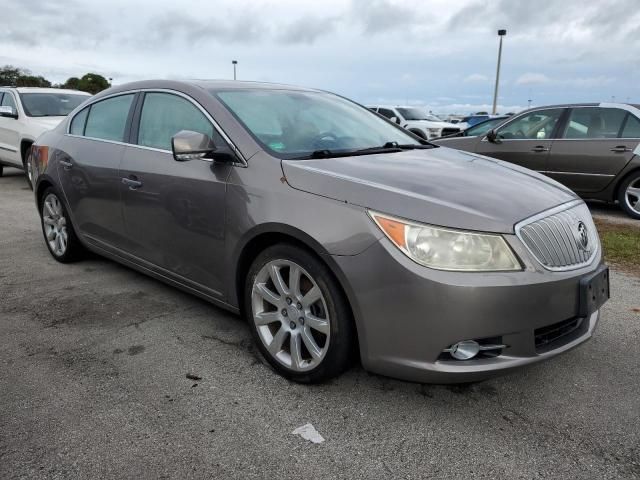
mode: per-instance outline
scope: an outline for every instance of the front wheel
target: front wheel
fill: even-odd
[[[32,191],[33,189],[33,159],[30,146],[25,153],[24,168],[25,173],[27,182]]]
[[[619,195],[618,199],[621,207],[629,216],[635,219],[640,219],[640,171],[636,171],[623,181],[619,191]]]
[[[343,294],[327,266],[305,250],[290,244],[279,244],[268,248],[255,259],[246,278],[244,293],[244,311],[248,319],[253,337],[262,355],[275,370],[287,378],[301,383],[317,383],[338,375],[348,366],[353,348],[353,330],[350,310]]]
[[[81,255],[83,248],[76,235],[65,207],[56,190],[52,186],[44,192],[41,207],[41,223],[44,236],[47,247],[54,259],[62,263],[68,263],[77,260]]]

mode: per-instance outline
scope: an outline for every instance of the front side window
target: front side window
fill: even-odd
[[[506,140],[513,139],[536,139],[541,140],[546,139],[550,139],[553,131],[564,109],[551,109],[549,110],[541,110],[528,113],[520,117],[515,119],[497,131],[499,137]]]
[[[103,100],[91,105],[86,123],[85,132],[85,136],[95,138],[123,142],[128,115],[134,95],[132,94],[127,94]]]
[[[564,138],[571,139],[596,139],[617,138],[619,134],[624,119],[626,115],[626,111],[614,108],[585,107],[572,109],[564,134]]]
[[[12,107],[13,111],[17,113],[17,109],[15,101],[12,94],[6,92],[2,98],[1,103],[0,101],[0,106],[8,106]]]
[[[84,95],[57,93],[21,93],[20,96],[25,113],[31,117],[66,116],[90,96]]]
[[[382,146],[389,142],[418,145],[418,141],[402,130],[388,123],[367,109],[340,97],[328,93],[286,90],[277,90],[240,89],[225,91],[212,91],[262,145],[281,158],[303,158],[317,151],[346,152]]]
[[[138,144],[144,146],[171,151],[171,139],[177,133],[183,130],[195,131],[213,137],[214,133],[213,125],[197,107],[189,101],[179,96],[166,93],[146,93],[141,115],[138,137]]]
[[[478,136],[486,134],[490,130],[496,127],[504,122],[505,118],[496,118],[498,119],[493,119],[482,122],[469,128],[464,131],[465,136]]]
[[[397,117],[396,113],[392,110],[383,108],[379,108],[381,109],[378,109],[378,113],[383,116],[389,119],[394,118],[392,117]]]

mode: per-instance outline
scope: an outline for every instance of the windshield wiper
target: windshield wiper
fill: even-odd
[[[334,158],[353,156],[400,152],[404,150],[421,149],[427,149],[434,148],[434,145],[428,144],[424,145],[420,144],[399,144],[396,142],[388,142],[383,145],[354,150],[348,150],[338,151],[327,149],[318,150],[314,151],[309,155],[301,157],[297,157],[296,159],[311,159]]]

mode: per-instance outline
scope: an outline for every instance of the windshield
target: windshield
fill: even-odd
[[[464,131],[464,136],[478,136],[486,134],[490,130],[504,122],[506,118],[497,118],[488,120],[480,123],[469,128]]]
[[[62,116],[66,116],[89,97],[88,95],[83,95],[59,93],[21,93],[20,95],[25,113],[31,117]]]
[[[441,122],[443,121],[433,115],[428,114],[420,109],[418,108],[397,108],[398,112],[403,116],[405,120],[425,120],[437,122]]]
[[[211,90],[239,120],[252,135],[267,149],[279,157],[288,159],[308,156],[320,150],[349,151],[380,147],[390,142],[401,144],[420,145],[418,141],[398,127],[392,125],[367,109],[338,96],[327,93],[285,90],[243,89],[224,91]]]

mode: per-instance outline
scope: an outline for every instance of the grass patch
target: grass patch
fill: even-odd
[[[633,273],[640,274],[640,228],[621,224],[616,224],[598,219],[594,219],[599,233],[603,248],[605,259],[607,263],[618,266]]]

